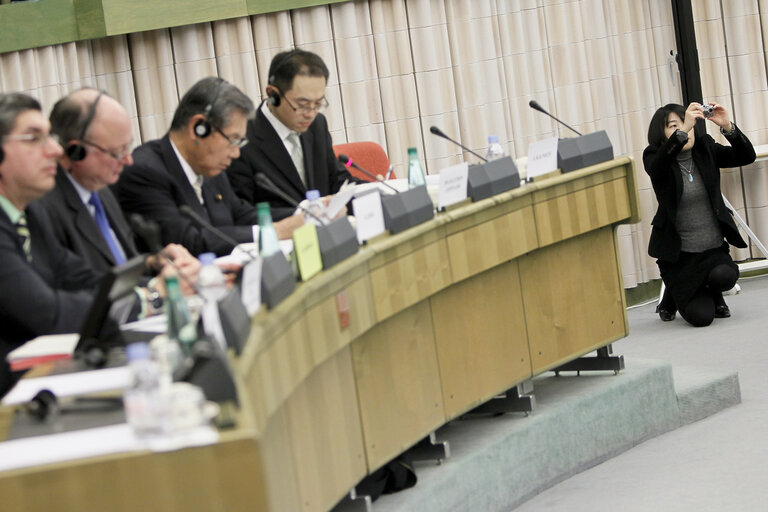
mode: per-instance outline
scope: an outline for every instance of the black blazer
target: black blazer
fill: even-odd
[[[63,169],[59,167],[56,178],[56,187],[40,201],[46,208],[52,223],[53,232],[62,245],[79,256],[96,271],[105,272],[117,264],[94,219],[83,202]],[[129,260],[138,254],[132,232],[115,197],[108,187],[98,192],[105,209],[110,225]]]
[[[306,131],[300,135],[304,158],[308,187],[304,186],[288,151],[269,121],[259,107],[254,119],[248,121],[247,136],[249,143],[241,151],[240,157],[232,162],[226,173],[236,194],[252,204],[265,201],[270,203],[273,219],[279,220],[292,214],[295,210],[295,205],[258,186],[255,181],[256,172],[264,173],[281,190],[291,197],[297,203],[305,199],[307,189],[318,189],[322,197],[337,192],[346,179],[355,182],[359,181],[351,176],[344,165],[339,162],[334,153],[326,118],[320,113]]]
[[[230,244],[199,228],[179,212],[179,206],[187,205],[205,219],[238,242],[253,242],[252,226],[258,224],[257,214],[254,207],[236,196],[223,173],[211,178],[205,178],[203,185],[203,197],[205,205],[201,205],[174,152],[168,134],[161,139],[148,142],[138,147],[133,154],[134,164],[126,167],[113,189],[125,214],[138,213],[158,223],[161,229],[162,244],[177,243],[184,246],[193,255],[211,251],[219,255],[228,254],[233,249]]]
[[[662,146],[649,146],[644,150],[643,157],[644,167],[650,178],[658,203],[657,211],[653,219],[648,251],[649,255],[658,259],[673,262],[678,260],[681,244],[680,237],[675,226],[677,211],[683,189],[682,175],[676,159],[686,141],[674,133]],[[691,151],[694,163],[704,183],[710,202],[723,234],[728,243],[737,247],[746,247],[746,243],[739,233],[731,213],[726,207],[722,197],[720,181],[720,168],[736,167],[751,164],[757,158],[750,140],[736,127],[736,133],[729,137],[730,147],[716,143],[712,137],[708,135],[697,138]]]
[[[91,270],[79,257],[61,246],[51,230],[50,222],[43,206],[33,202],[26,210],[27,220],[31,238],[32,263],[27,262],[19,237],[14,226],[4,211],[0,210],[0,326],[0,394],[10,381],[10,374],[4,359],[8,352],[30,339],[43,334],[78,332],[87,314],[93,298],[93,291],[101,275]]]

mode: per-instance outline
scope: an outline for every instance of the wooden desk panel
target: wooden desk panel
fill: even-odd
[[[429,302],[422,301],[381,323],[352,343],[352,353],[356,384],[369,470],[375,470],[434,430],[445,422],[438,367]]]
[[[519,259],[521,280],[532,365],[532,374],[536,375],[625,336],[628,332],[621,275],[613,233],[615,228],[609,226],[545,248]]]
[[[496,395],[531,377],[531,366],[517,261],[512,261],[454,285],[434,296],[430,300],[445,408],[447,418],[451,419],[484,402]]]

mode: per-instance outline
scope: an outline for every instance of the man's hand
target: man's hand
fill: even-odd
[[[274,226],[279,240],[290,239],[294,230],[304,225],[304,218],[303,213],[301,214],[292,215],[274,223]]]

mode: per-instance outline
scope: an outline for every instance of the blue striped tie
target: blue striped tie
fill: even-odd
[[[114,257],[116,264],[119,265],[125,263],[125,258],[116,241],[111,231],[103,205],[97,193],[93,192],[88,202],[94,207],[95,211],[94,217],[99,228],[108,246]]]

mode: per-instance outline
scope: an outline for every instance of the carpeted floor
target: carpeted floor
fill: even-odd
[[[516,508],[515,512],[565,511],[614,512],[705,512],[768,511],[768,275],[740,281],[741,294],[725,298],[732,311],[732,318],[717,320],[707,328],[692,328],[679,318],[669,323],[661,322],[654,313],[655,303],[629,310],[630,336],[614,345],[614,351],[630,360],[635,357],[668,361],[675,368],[693,367],[735,370],[739,375],[742,403],[652,439],[554,486]]]

